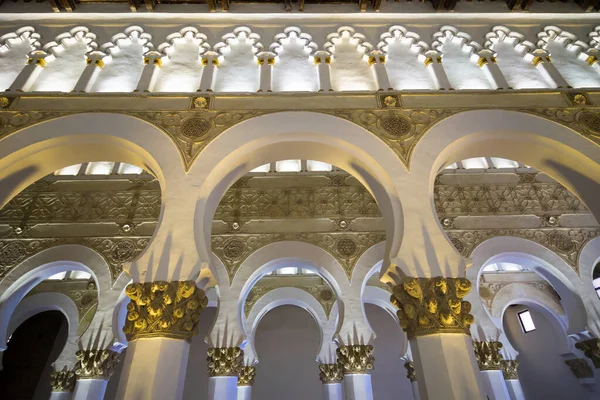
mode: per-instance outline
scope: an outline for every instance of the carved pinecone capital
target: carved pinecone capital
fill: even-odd
[[[503,358],[499,351],[503,346],[501,342],[495,341],[474,341],[473,344],[475,354],[480,371],[491,370],[498,370],[502,369],[502,362]]]
[[[76,380],[76,376],[74,370],[69,370],[65,367],[60,371],[55,371],[51,372],[51,381],[50,381],[52,392],[72,392],[74,388]]]
[[[594,338],[588,340],[582,341],[575,344],[576,348],[584,352],[585,356],[590,359],[591,359],[595,368],[600,368],[600,338]]]
[[[343,374],[342,369],[339,364],[319,364],[319,377],[322,383],[325,384],[340,383],[343,379]]]
[[[126,288],[126,294],[131,300],[127,307],[127,320],[123,329],[129,341],[142,338],[163,337],[186,340],[190,340],[197,331],[197,326],[200,319],[200,314],[208,303],[203,290],[197,288],[194,281],[155,281],[157,282],[133,283]]]
[[[76,352],[77,362],[75,368],[75,373],[78,379],[103,379],[108,380],[113,373],[119,361],[119,354],[110,350],[104,349],[102,350],[80,350]]]
[[[240,370],[238,376],[238,386],[251,386],[253,385],[256,373],[256,368],[253,366],[243,366]]]
[[[515,360],[502,360],[501,363],[502,372],[505,380],[518,380],[518,368],[519,362]]]
[[[404,364],[404,366],[407,371],[407,378],[412,382],[416,382],[416,373],[413,361],[409,361]]]
[[[564,361],[567,366],[569,366],[574,376],[578,379],[593,378],[594,374],[592,369],[585,358],[578,358]]]
[[[470,303],[462,300],[471,289],[471,284],[469,280],[464,278],[446,278],[442,277],[426,278],[417,278],[405,277],[402,283],[394,287],[391,301],[398,309],[397,314],[399,318],[401,327],[405,330],[409,339],[419,336],[440,333],[463,333],[470,336],[469,325],[475,321],[470,313],[471,307]]]
[[[344,375],[349,374],[363,374],[370,373],[374,368],[373,345],[349,345],[347,346],[339,346],[337,350],[338,363],[342,369]]]
[[[223,347],[221,348],[209,348],[207,352],[208,356],[207,358],[208,364],[207,368],[210,377],[219,376],[234,376],[238,375],[242,367],[243,357],[243,351],[238,347]]]

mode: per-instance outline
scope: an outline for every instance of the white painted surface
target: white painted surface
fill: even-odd
[[[506,383],[507,388],[510,398],[510,400],[525,400],[525,396],[520,382],[517,378],[513,380],[507,380]]]
[[[343,388],[342,383],[329,383],[327,384],[323,384],[323,400],[343,400]]]
[[[489,400],[510,400],[509,394],[506,385],[503,375],[502,370],[489,370],[487,371],[480,371],[482,379],[482,383],[486,394]]]
[[[346,400],[373,400],[373,392],[370,374],[349,374],[344,376],[343,382],[345,387]]]
[[[209,377],[208,386],[208,400],[236,400],[238,391],[237,382],[237,376],[217,376],[213,377]]]
[[[237,400],[251,400],[252,396],[252,386],[238,386],[237,391]]]
[[[103,400],[105,393],[108,381],[103,379],[77,379],[73,394],[73,400]]]
[[[70,400],[72,397],[72,393],[70,392],[56,392],[54,391],[50,393],[50,395],[49,400]]]

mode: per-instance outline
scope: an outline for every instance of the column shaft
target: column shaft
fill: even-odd
[[[259,92],[272,92],[272,72],[273,66],[275,62],[274,54],[270,53],[267,53],[263,55],[259,55],[258,62],[260,74],[259,77]]]
[[[509,395],[511,400],[525,400],[525,396],[521,385],[519,380],[517,379],[513,379],[509,380],[506,380],[506,384]]]
[[[237,380],[237,376],[209,376],[208,400],[236,400],[238,391]]]
[[[488,51],[483,51],[479,53],[480,57],[477,62],[479,66],[483,71],[490,83],[494,89],[508,89],[510,88],[508,83],[502,72],[499,68],[496,62],[496,58]]]
[[[414,400],[421,400],[418,383],[417,381],[411,381],[411,386]]]
[[[101,56],[95,56],[87,59],[87,64],[85,68],[77,82],[72,92],[90,92],[104,64]]]
[[[25,92],[30,91],[33,85],[42,71],[46,64],[45,58],[45,53],[43,54],[35,55],[29,59],[28,64],[24,67],[8,89],[9,92]]]
[[[503,374],[501,370],[487,370],[485,371],[480,371],[482,379],[482,385],[487,395],[490,400],[509,400],[510,398],[504,378]]]
[[[373,400],[373,395],[371,379],[371,374],[348,374],[344,376],[344,383],[346,391],[346,400]]]
[[[72,397],[72,392],[64,392],[52,391],[50,394],[49,400],[70,400]]]
[[[140,339],[130,342],[127,352],[116,398],[124,400],[137,399],[142,400],[161,400],[168,399],[177,400],[182,398],[183,388],[187,366],[190,345],[187,341],[162,337]]]
[[[340,383],[328,383],[322,385],[323,387],[324,400],[343,400],[343,393],[342,384]]]
[[[324,92],[333,91],[331,81],[331,73],[330,69],[331,55],[326,52],[317,52],[314,57],[314,61],[316,65],[319,81],[319,92]]]
[[[451,86],[442,64],[442,57],[436,54],[430,54],[424,61],[426,68],[430,73],[434,82],[436,89],[441,90],[447,90],[451,89]]]
[[[77,379],[75,387],[73,394],[73,400],[103,400],[107,386],[108,380],[102,379]]]
[[[244,386],[238,386],[237,391],[237,400],[251,400],[252,396],[252,386],[246,385]]]
[[[136,88],[133,92],[152,92],[158,77],[160,69],[162,65],[162,60],[158,52],[151,52],[154,54],[148,54],[144,59],[144,67]]]

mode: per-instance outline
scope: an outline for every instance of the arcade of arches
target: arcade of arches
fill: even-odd
[[[596,399],[600,391],[600,32],[595,2],[453,2],[412,3],[350,2],[292,2],[222,2],[223,12],[215,11],[216,2],[145,2],[149,12],[132,13],[139,1],[59,1],[34,3],[0,3],[0,216],[0,397],[8,399],[138,400],[191,399],[226,400],[387,400],[529,400]]]

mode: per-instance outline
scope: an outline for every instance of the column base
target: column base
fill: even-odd
[[[187,341],[175,339],[157,337],[155,338],[140,339],[130,342],[126,355],[116,398],[120,400],[162,400],[167,399],[178,400],[182,398],[190,345]]]
[[[482,379],[482,384],[487,395],[490,400],[509,400],[510,398],[504,378],[503,374],[501,370],[487,370],[485,371],[480,371]]]
[[[343,394],[342,383],[329,383],[327,384],[323,384],[323,388],[324,400],[343,400]]]
[[[108,382],[108,380],[102,379],[78,379],[76,382],[73,394],[73,400],[103,400]]]
[[[237,376],[215,376],[213,377],[209,377],[208,400],[236,400],[238,391],[237,380]]]
[[[373,395],[371,379],[371,374],[348,374],[344,376],[344,383],[346,395],[346,400],[373,400]]]

